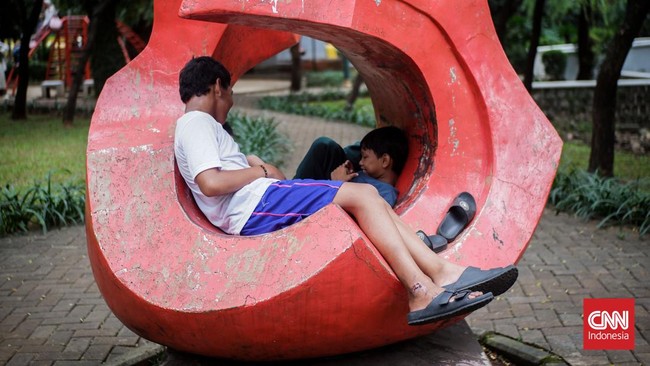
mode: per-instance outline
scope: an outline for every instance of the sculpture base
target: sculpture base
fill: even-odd
[[[465,321],[463,320],[454,325],[444,328],[422,337],[379,348],[366,351],[332,357],[287,362],[269,363],[269,365],[279,364],[299,366],[306,365],[315,366],[362,365],[395,366],[439,364],[448,365],[462,364],[467,365],[490,365],[489,361],[477,339]],[[253,365],[251,363],[205,357],[174,351],[167,348],[165,361],[160,366],[201,366],[205,365],[218,366],[236,366]]]

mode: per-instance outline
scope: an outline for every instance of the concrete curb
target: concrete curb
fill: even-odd
[[[136,348],[132,351],[128,352],[105,363],[102,365],[111,366],[132,366],[137,365],[152,358],[165,352],[165,347],[161,345],[153,343],[149,343]],[[150,363],[147,363],[148,366]]]
[[[536,345],[528,344],[513,338],[493,332],[473,330],[482,345],[493,350],[500,355],[517,365],[530,366],[534,366],[543,365],[547,366],[552,365],[569,365],[562,357],[548,350],[542,348]]]

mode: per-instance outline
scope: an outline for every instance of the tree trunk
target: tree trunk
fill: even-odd
[[[350,93],[347,98],[345,110],[350,111],[352,110],[355,103],[360,93],[360,88],[363,82],[363,79],[362,79],[360,74],[357,74],[353,83]]]
[[[117,6],[118,0],[99,0],[97,5],[101,8],[95,13],[96,17],[98,30],[95,36],[95,42],[91,52],[91,58],[90,58],[95,94],[99,95],[107,79],[113,75],[123,67],[127,63],[117,40],[120,35],[117,29],[116,21]]]
[[[593,124],[591,150],[588,171],[597,172],[603,176],[613,176],[614,158],[615,120],[617,84],[624,62],[631,47],[634,38],[638,33],[642,26],[650,9],[650,0],[628,0],[623,23],[611,42],[598,74],[596,87],[594,93],[592,118]]]
[[[27,91],[29,83],[29,65],[30,39],[37,25],[40,13],[42,8],[43,0],[36,0],[27,18],[23,19],[21,45],[19,57],[18,80],[18,86],[14,102],[12,114],[12,120],[24,120],[27,118],[26,107]]]
[[[544,10],[545,0],[536,0],[533,16],[533,26],[531,34],[529,50],[528,52],[524,77],[524,85],[529,92],[531,92],[534,75],[534,65],[541,32],[542,21]]]
[[[524,0],[509,0],[498,2],[500,1],[489,1],[492,17],[496,32],[501,43],[504,44],[507,34],[507,22],[517,11]]]
[[[103,0],[94,5],[90,14],[90,20],[87,38],[83,51],[77,63],[74,73],[73,81],[69,91],[66,105],[63,111],[63,125],[68,126],[73,125],[76,108],[77,96],[83,82],[85,68],[95,47],[97,39],[98,31],[103,23],[100,19],[107,17],[114,19],[116,0]],[[100,90],[99,83],[93,72],[93,77],[95,80],[95,89]],[[113,19],[113,28],[115,26]],[[114,40],[118,39],[115,36]]]
[[[577,76],[577,80],[591,80],[593,76],[592,72],[594,64],[594,54],[592,48],[592,42],[589,34],[590,24],[592,20],[592,10],[591,3],[587,1],[581,6],[578,21],[578,50],[579,70]]]
[[[292,63],[291,72],[291,82],[290,91],[296,92],[301,90],[302,68],[301,56],[300,47],[300,43],[298,43],[293,46],[290,49]]]

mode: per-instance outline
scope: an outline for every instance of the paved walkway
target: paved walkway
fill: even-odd
[[[520,277],[513,289],[482,309],[470,315],[466,320],[475,332],[486,330],[499,332],[549,349],[563,357],[572,365],[628,365],[650,364],[650,284],[648,273],[650,266],[650,238],[639,239],[637,234],[627,229],[598,230],[593,222],[584,222],[564,214],[556,215],[547,208],[528,249],[519,263]],[[52,231],[46,234],[37,233],[0,239],[0,365],[94,365],[104,362],[116,364],[127,353],[156,345],[137,336],[119,322],[105,304],[95,284],[86,253],[85,231],[81,225]],[[615,297],[636,298],[636,347],[634,351],[582,351],[582,300],[586,297]],[[314,137],[328,135],[345,144],[357,139],[368,130],[351,124],[327,122],[309,118],[245,109],[246,113],[261,113],[278,118],[279,126],[295,143],[292,161],[288,162],[286,172],[292,172]]]

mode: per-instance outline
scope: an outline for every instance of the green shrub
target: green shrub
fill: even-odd
[[[62,183],[53,183],[52,178],[52,171],[47,176],[45,182],[36,181],[31,188],[22,191],[18,191],[8,184],[4,186],[0,192],[0,234],[5,235],[20,231],[26,231],[35,226],[40,227],[44,233],[51,228],[84,222],[85,194],[85,184],[81,181]]]
[[[376,125],[375,116],[372,106],[365,105],[360,107],[355,106],[352,110],[345,110],[344,104],[347,94],[340,91],[325,91],[327,92],[316,94],[304,93],[285,96],[269,96],[261,98],[257,104],[260,108],[301,115],[318,117],[333,120],[337,120],[346,121],[365,126],[372,127]],[[329,101],[340,101],[342,104],[328,104],[322,103]]]
[[[305,75],[306,79],[306,83],[308,87],[336,87],[340,86],[343,82],[343,75],[342,71],[337,71],[331,70],[329,71],[317,71],[307,72]]]
[[[558,171],[549,198],[550,203],[554,205],[557,211],[568,212],[585,219],[596,219],[600,220],[598,227],[602,227],[610,225],[631,225],[638,228],[641,237],[650,231],[650,194],[640,189],[641,186],[648,183],[640,180],[631,181],[627,183],[623,183],[613,177],[604,177],[578,169]]]
[[[228,118],[228,122],[231,126],[237,142],[240,146],[241,151],[245,154],[253,154],[258,156],[264,161],[277,166],[282,166],[285,158],[291,149],[291,141],[277,130],[278,123],[273,119],[260,117],[256,118],[252,118],[244,114],[236,112],[231,112]]]
[[[566,68],[567,60],[567,56],[562,52],[558,50],[552,50],[545,52],[542,56],[542,62],[543,62],[546,74],[553,80],[564,80],[564,73]]]

